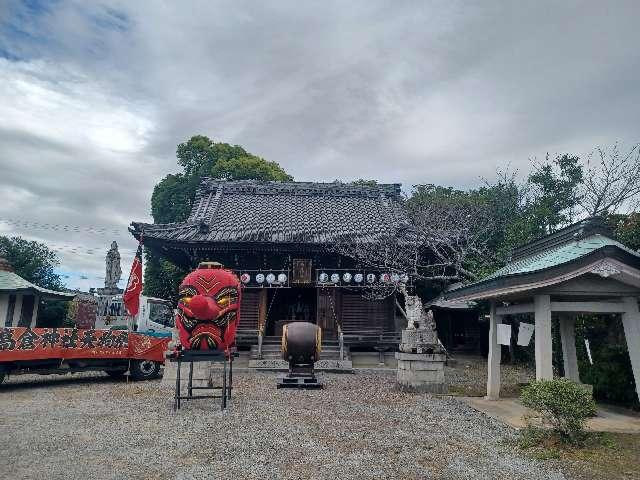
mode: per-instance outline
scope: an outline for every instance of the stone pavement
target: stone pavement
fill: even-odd
[[[516,399],[508,398],[493,401],[481,397],[456,397],[478,411],[515,428],[522,428],[526,425],[522,416],[533,412],[525,407]],[[597,416],[588,420],[586,426],[588,430],[601,432],[624,433],[640,434],[640,415],[629,410],[608,406],[598,405]]]

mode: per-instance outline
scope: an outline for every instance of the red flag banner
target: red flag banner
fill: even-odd
[[[142,289],[142,246],[140,243],[133,261],[128,283],[125,291],[123,295],[123,301],[130,316],[135,316],[139,312],[140,296]]]

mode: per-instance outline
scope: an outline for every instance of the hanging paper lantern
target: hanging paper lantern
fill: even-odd
[[[249,283],[250,279],[250,275],[247,273],[243,273],[240,278],[242,283],[245,284]]]
[[[278,282],[282,284],[286,283],[287,279],[287,275],[283,273],[280,273],[277,278],[278,278]]]
[[[339,274],[335,273],[334,272],[331,276],[331,282],[334,283],[338,283],[340,279],[340,278]]]
[[[392,273],[394,274],[391,274],[391,281],[394,283],[398,283],[400,280],[400,275],[396,273]]]
[[[264,274],[260,273],[256,275],[256,282],[260,284],[261,284],[265,281],[265,277]]]
[[[409,279],[409,278],[408,274],[404,273],[401,277],[401,281],[404,283],[408,283]]]
[[[323,272],[319,274],[319,280],[321,283],[325,283],[328,282],[329,278],[328,274],[327,274]]]
[[[266,280],[268,284],[270,284],[274,283],[276,278],[274,274],[273,273],[269,273],[266,277]]]
[[[390,280],[390,275],[387,273],[385,273],[381,275],[380,280],[385,283],[388,283]]]
[[[359,273],[356,273],[354,277],[354,281],[357,283],[361,283],[363,280],[363,274]]]
[[[352,279],[352,275],[348,272],[347,272],[343,274],[342,278],[345,283],[349,283]]]
[[[369,273],[366,278],[368,283],[374,283],[376,279],[376,278],[375,274]]]

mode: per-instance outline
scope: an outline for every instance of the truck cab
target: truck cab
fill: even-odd
[[[121,295],[99,298],[95,329],[126,329],[157,337],[171,337],[175,322],[173,306],[169,301],[152,297],[140,296],[140,308],[138,314],[133,317],[128,315]]]

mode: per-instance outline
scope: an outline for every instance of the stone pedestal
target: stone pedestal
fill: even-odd
[[[429,393],[436,393],[440,394],[447,393],[448,389],[445,380],[444,367],[446,359],[446,354],[435,354],[413,353],[396,352],[395,356],[398,364],[397,369],[397,382],[401,390]]]
[[[218,376],[217,369],[214,373],[214,366],[212,362],[193,362],[193,380],[192,385],[195,387],[204,387],[212,385],[212,375]],[[166,360],[161,384],[161,388],[165,388],[174,389],[176,384],[177,368],[177,362],[172,362]],[[189,375],[189,363],[184,361],[181,365],[180,379],[183,390],[187,388]]]

